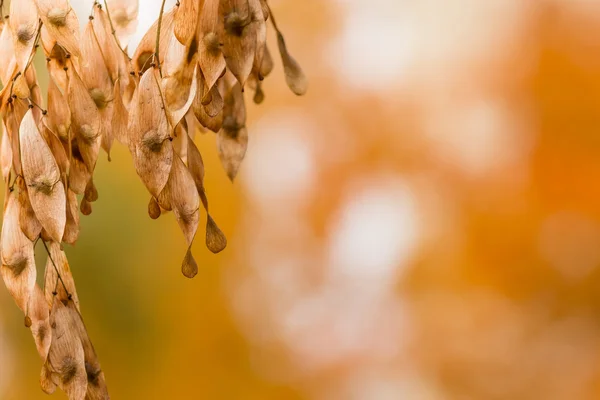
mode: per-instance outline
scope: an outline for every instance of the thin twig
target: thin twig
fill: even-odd
[[[129,61],[131,61],[131,59],[127,53],[123,48],[121,45],[119,40],[116,34],[116,31],[113,24],[110,14],[108,5],[106,0],[103,0],[107,15],[108,20],[111,28],[111,32],[113,36],[118,47],[125,56],[126,56]]]
[[[161,27],[163,14],[164,12],[165,0],[162,0],[162,4],[161,7],[158,21],[157,32],[155,50],[155,64],[159,71],[161,77],[162,79],[162,74],[159,56],[160,36]]]
[[[68,298],[71,299],[71,295],[68,290],[62,278],[54,261],[46,244],[44,240],[42,238],[42,242],[50,260],[57,274],[58,278],[60,281],[66,293]]]
[[[23,72],[25,72],[32,62],[37,52],[38,45],[41,35],[41,29],[43,24],[41,20],[39,20],[37,33],[34,41],[34,45],[32,51],[32,52],[24,69]]]

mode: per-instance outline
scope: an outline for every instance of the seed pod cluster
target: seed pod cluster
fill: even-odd
[[[151,196],[147,211],[153,220],[172,210],[188,245],[181,267],[183,275],[192,279],[199,271],[191,250],[198,228],[202,208],[206,211],[206,247],[218,254],[228,242],[210,213],[204,185],[204,166],[201,154],[193,139],[197,132],[212,131],[217,135],[217,152],[229,179],[234,180],[247,150],[248,139],[244,90],[251,88],[255,104],[265,101],[261,81],[271,73],[274,64],[267,45],[267,23],[270,19],[275,30],[287,84],[296,95],[305,94],[308,82],[297,62],[291,56],[266,0],[182,0],[170,10],[157,10],[158,20],[149,28],[130,58],[126,47],[137,25],[138,0],[109,0],[94,3],[84,30],[68,0],[12,0],[7,14],[0,21],[0,109],[3,133],[0,145],[0,167],[6,190],[0,249],[0,273],[9,291],[25,315],[25,326],[31,330],[43,364],[41,383],[43,390],[51,394],[58,386],[72,399],[109,399],[104,376],[82,319],[74,281],[62,243],[73,244],[78,240],[80,215],[90,215],[99,196],[93,178],[101,149],[109,156],[115,140],[129,148],[136,172]],[[47,99],[43,99],[32,60],[39,48],[44,52],[49,79]],[[40,240],[48,254],[42,288],[36,282],[37,270],[33,251]]]

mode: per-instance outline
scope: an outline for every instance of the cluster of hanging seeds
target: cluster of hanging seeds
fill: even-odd
[[[59,387],[72,399],[109,399],[103,374],[82,319],[76,289],[62,243],[75,244],[79,234],[79,213],[89,215],[98,196],[92,177],[101,148],[109,155],[115,139],[129,148],[137,172],[151,196],[147,211],[152,219],[172,210],[189,245],[182,264],[183,275],[192,278],[199,271],[190,249],[198,228],[201,207],[207,211],[206,245],[214,254],[224,249],[227,240],[210,215],[204,187],[204,168],[201,154],[194,141],[195,133],[209,130],[217,134],[217,152],[229,178],[233,180],[246,153],[248,140],[244,88],[250,88],[257,105],[265,99],[261,83],[274,67],[266,41],[267,21],[275,28],[287,84],[297,96],[306,93],[308,83],[298,64],[289,54],[266,0],[182,0],[170,10],[157,10],[158,19],[144,36],[131,59],[127,53],[128,43],[137,25],[138,0],[106,0],[94,3],[84,32],[68,0],[12,0],[9,6],[0,0],[0,9],[9,11],[0,22],[0,94],[3,135],[0,145],[0,166],[6,189],[0,247],[2,264],[0,271],[7,288],[25,315],[25,325],[31,330],[42,362],[41,386],[49,394]],[[32,60],[39,47],[44,52],[49,78],[46,107]],[[41,240],[48,255],[42,289],[36,282],[35,245]]]

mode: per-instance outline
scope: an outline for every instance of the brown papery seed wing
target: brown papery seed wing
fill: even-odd
[[[170,176],[162,195],[169,198],[172,209],[189,245],[192,243],[198,227],[199,219],[199,212],[200,200],[194,179],[181,159],[176,154],[173,160],[173,164]]]
[[[187,135],[188,144],[187,149],[187,156],[188,168],[194,180],[197,189],[199,194],[204,193],[204,183],[205,170],[202,157],[200,152],[191,137]]]
[[[225,32],[223,38],[223,51],[228,69],[230,70],[243,87],[251,72],[255,58],[258,44],[262,45],[265,39],[266,29],[261,6],[255,2],[244,0],[233,0],[230,2],[221,2],[221,15],[225,22]]]
[[[68,302],[67,305],[73,322],[73,326],[78,335],[84,351],[85,367],[87,378],[87,387],[86,400],[109,400],[108,392],[104,376],[94,348],[89,336],[82,317],[79,311],[73,302]]]
[[[132,59],[132,64],[136,73],[144,73],[151,65],[151,59],[155,51],[157,29],[158,25],[158,21],[155,21],[154,23],[146,33],[138,45]],[[176,40],[173,35],[173,24],[174,16],[177,11],[177,7],[175,7],[164,14],[162,19],[160,36],[159,41],[159,57],[161,64],[163,63],[167,48],[169,47],[171,40]]]
[[[202,91],[203,81],[202,79],[198,79],[196,95],[191,108],[199,123],[204,127],[216,133],[221,129],[223,122],[223,113],[222,111],[223,107],[221,104],[221,109],[215,116],[210,116],[207,112],[207,108],[213,111],[215,107],[211,106],[205,107],[202,103]],[[218,93],[218,88],[216,84],[211,91],[216,90]],[[212,104],[214,99],[210,99]],[[199,78],[202,78],[201,73]],[[218,105],[218,99],[216,104]]]
[[[69,169],[69,158],[61,141],[47,126],[43,125],[42,134],[44,139],[48,145],[56,161],[64,184],[66,184],[67,173]]]
[[[207,217],[206,236],[206,245],[208,249],[212,252],[216,254],[225,249],[227,244],[227,240],[225,236],[212,218],[209,213]]]
[[[41,288],[36,284],[29,301],[28,310],[28,316],[31,321],[30,329],[35,341],[38,352],[42,360],[46,360],[52,340],[52,332],[49,320],[49,306],[44,297],[44,294]]]
[[[182,263],[182,274],[186,277],[191,279],[197,275],[198,271],[198,266],[193,256],[190,248],[189,247]]]
[[[101,140],[101,117],[98,108],[83,83],[80,77],[71,64],[68,70],[69,81],[68,90],[68,101],[71,112],[71,125],[72,137],[76,138],[81,156],[86,166],[91,173],[94,170],[100,148]]]
[[[5,24],[0,35],[0,79],[5,87],[6,87],[13,74],[16,67],[16,61],[12,33],[9,24]]]
[[[94,29],[95,36],[105,63],[113,82],[116,81],[119,76],[119,64],[121,60],[120,51],[114,37],[111,33],[111,27],[106,12],[101,8],[97,8],[95,12],[95,18],[91,21]]]
[[[196,73],[196,52],[197,46],[195,37],[187,46],[183,46],[175,39],[171,40],[167,53],[163,67],[163,78],[161,82],[164,95],[165,103],[171,115],[171,119],[173,126],[177,126],[189,109],[196,95],[197,86],[196,82],[197,78]]]
[[[36,0],[38,11],[45,28],[50,36],[51,36],[68,52],[74,56],[80,57],[79,42],[79,22],[76,14],[67,0]]]
[[[16,1],[11,1],[10,8],[10,13],[9,24],[11,29],[15,54],[19,71],[24,72],[26,66],[31,56],[38,28],[38,14],[36,6],[33,0],[18,0]]]
[[[119,83],[120,82],[116,82],[113,91],[113,108],[112,131],[115,139],[127,146],[129,145],[128,128],[129,111],[124,106]]]
[[[151,194],[155,197],[159,195],[167,183],[173,162],[173,148],[169,140],[170,132],[166,116],[163,107],[155,69],[150,69],[144,73],[140,82],[137,93],[134,97],[135,105],[132,101],[129,122],[131,137],[132,154],[136,171]]]
[[[290,55],[287,49],[283,35],[280,33],[277,34],[278,40],[278,45],[284,68],[286,82],[289,88],[297,95],[304,95],[308,88],[308,80],[297,61]]]
[[[247,129],[244,127],[235,131],[230,131],[222,129],[217,136],[217,146],[220,160],[230,180],[234,180],[238,172],[246,153],[248,142],[248,138]]]
[[[84,400],[87,392],[87,375],[85,367],[85,355],[75,320],[73,319],[71,309],[58,299],[54,299],[50,315],[50,324],[52,328],[52,342],[48,353],[47,364],[52,372],[58,373],[59,377],[58,383],[62,390],[64,390],[70,400]]]
[[[81,49],[82,54],[81,67],[79,71],[82,80],[99,110],[103,110],[107,105],[112,95],[113,86],[107,65],[105,52],[100,46],[97,33],[94,28],[96,25],[89,21],[82,36]]]
[[[107,0],[107,4],[120,44],[125,48],[129,42],[130,36],[134,33],[137,26],[137,21],[139,4],[139,0]]]
[[[188,43],[196,33],[197,24],[199,16],[199,12],[203,5],[204,0],[181,0],[178,11],[174,18],[174,34],[178,41],[182,44]]]
[[[19,132],[22,160],[23,174],[33,209],[43,227],[55,241],[60,242],[63,236],[66,219],[66,200],[64,187],[60,179],[60,172],[58,166],[48,145],[41,135],[33,119],[33,115],[30,109],[23,118]]]
[[[3,120],[2,122],[2,137],[0,145],[0,166],[2,171],[2,175],[5,182],[8,182],[9,175],[12,167],[12,150],[9,136],[5,125]]]
[[[19,218],[19,223],[23,232],[28,238],[32,242],[38,238],[41,232],[42,226],[36,216],[31,204],[24,180],[20,177],[18,177],[15,184],[18,190],[18,196],[20,209]]]
[[[65,232],[63,238],[63,242],[74,245],[78,238],[79,234],[79,222],[78,201],[76,195],[71,189],[67,189],[67,200],[66,219]]]
[[[221,43],[223,34],[223,29],[219,21],[220,16],[219,11],[219,0],[205,0],[201,16],[199,27],[199,64],[209,89],[214,86],[226,66],[226,64],[221,47]]]
[[[4,282],[9,292],[14,299],[21,310],[26,311],[27,306],[36,281],[36,273],[33,244],[22,231],[19,223],[20,207],[17,196],[14,192],[5,194],[9,196],[4,215],[0,240],[2,265],[0,269]]]
[[[66,141],[68,140],[68,134],[71,123],[71,113],[66,98],[56,84],[52,76],[48,81],[48,112],[46,118],[46,122],[48,126],[61,140]]]

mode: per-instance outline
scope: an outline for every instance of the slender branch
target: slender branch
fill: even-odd
[[[41,29],[43,24],[41,20],[39,20],[37,33],[34,41],[34,45],[32,51],[32,52],[24,69],[23,72],[25,72],[32,62],[37,51],[39,44],[38,45],[41,35]]]
[[[162,79],[162,74],[159,56],[160,38],[160,34],[162,22],[163,13],[164,13],[165,0],[162,0],[162,3],[158,20],[157,32],[155,50],[155,55],[154,53],[157,69],[158,67],[159,71],[161,77]]]
[[[36,107],[41,110],[43,115],[46,115],[47,111],[30,98],[27,99],[30,104]]]
[[[70,300],[72,296],[71,295],[68,290],[62,278],[54,261],[46,244],[44,240],[42,238],[42,242],[50,260],[57,274],[58,278],[60,281],[66,293],[69,300]]]
[[[109,8],[107,2],[107,0],[103,0],[107,15],[108,20],[111,28],[111,32],[113,36],[118,47],[121,51],[127,58],[128,60],[132,60],[131,59],[127,53],[123,48],[121,45],[119,40],[116,34],[116,29],[115,29],[110,15]]]

